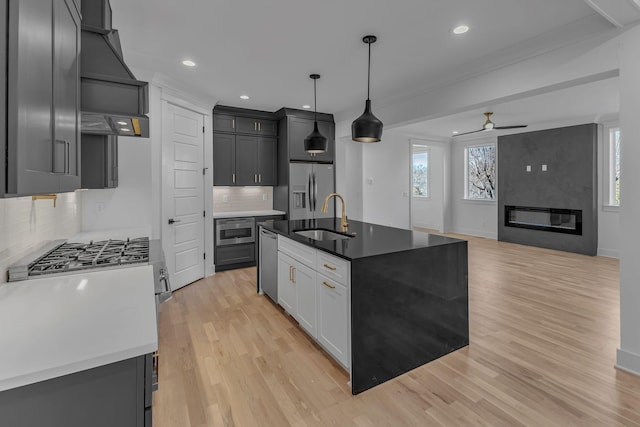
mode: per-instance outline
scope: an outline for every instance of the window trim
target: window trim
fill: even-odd
[[[615,141],[613,137],[614,132],[620,131],[619,123],[610,123],[603,126],[603,180],[603,210],[615,212],[619,209],[620,203],[615,201],[615,149]],[[619,143],[622,144],[622,136],[620,134]]]
[[[494,203],[497,201],[498,189],[498,151],[496,142],[482,142],[484,143],[471,144],[464,146],[464,163],[463,167],[464,173],[464,177],[463,200],[471,202],[485,202]],[[493,198],[479,198],[469,197],[469,149],[477,147],[485,147],[490,146],[494,147],[495,153],[495,189]]]
[[[431,199],[431,147],[425,145],[412,143],[411,154],[411,197],[417,200],[427,200]],[[427,153],[427,177],[426,188],[427,196],[414,195],[413,169],[413,156],[416,154],[421,154],[423,153]]]

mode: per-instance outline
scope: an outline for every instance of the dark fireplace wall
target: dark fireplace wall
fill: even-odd
[[[580,125],[498,137],[498,240],[590,255],[597,254],[597,124],[592,124]],[[505,226],[505,205],[546,208],[573,209],[582,211],[582,235],[575,235]],[[545,164],[547,171],[542,171]],[[531,170],[527,171],[529,165]]]

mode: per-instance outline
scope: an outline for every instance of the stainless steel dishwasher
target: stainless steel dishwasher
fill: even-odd
[[[260,227],[259,244],[259,267],[258,275],[259,285],[264,293],[270,297],[276,304],[278,300],[277,293],[277,275],[278,255],[277,234]]]

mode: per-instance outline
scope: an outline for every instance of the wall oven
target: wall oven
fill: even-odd
[[[251,243],[255,242],[255,222],[254,218],[233,218],[229,219],[220,219],[216,220],[216,246],[236,245],[246,243]]]

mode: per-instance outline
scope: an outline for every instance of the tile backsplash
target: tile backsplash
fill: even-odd
[[[249,211],[256,210],[273,210],[273,187],[213,187],[213,212]]]
[[[68,238],[81,232],[82,226],[82,215],[80,195],[74,192],[58,194],[55,209],[53,205],[53,200],[34,200],[30,197],[24,197],[0,199],[0,284],[7,281],[7,267],[26,255],[52,240]]]

